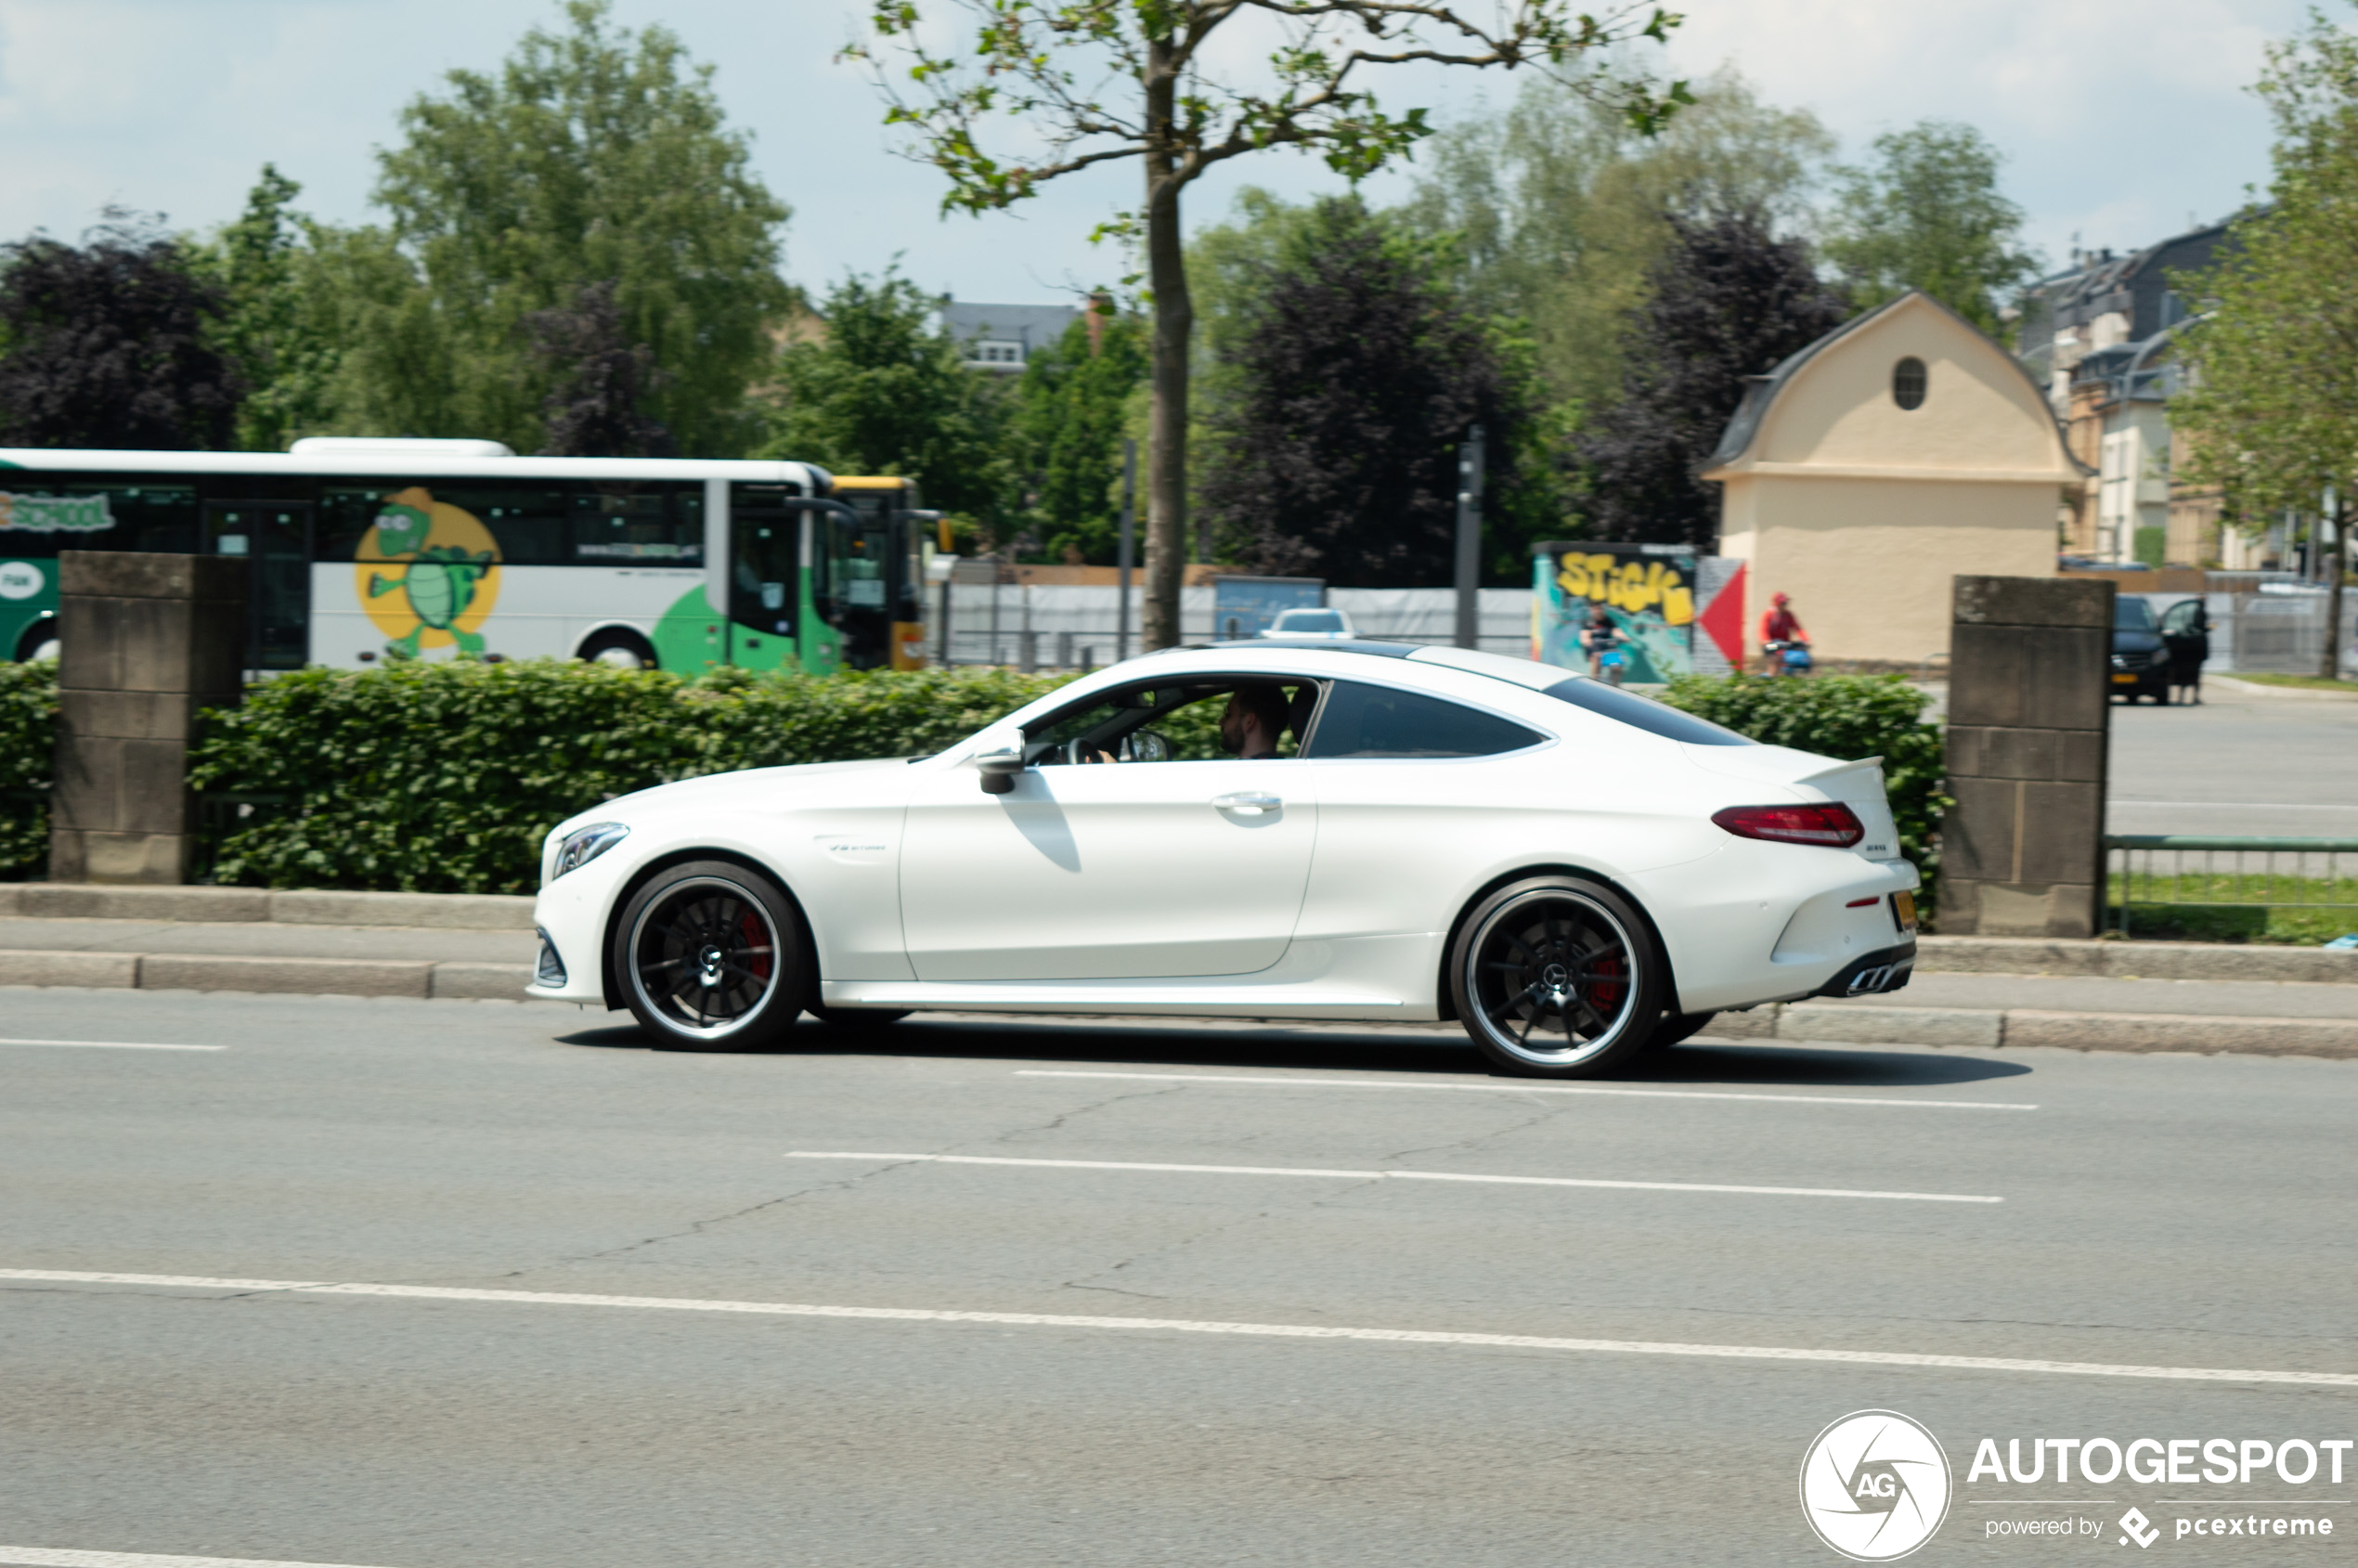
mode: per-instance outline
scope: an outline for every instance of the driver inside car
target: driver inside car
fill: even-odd
[[[1237,687],[1229,693],[1218,727],[1220,749],[1241,759],[1265,759],[1280,758],[1279,742],[1289,722],[1289,702],[1284,687],[1275,684],[1253,683]],[[1134,756],[1096,746],[1080,747],[1080,762],[1112,764],[1139,759]]]
[[[1242,685],[1231,693],[1220,722],[1219,732],[1223,749],[1241,759],[1273,758],[1278,756],[1278,740],[1288,722],[1288,700],[1282,689],[1273,685]]]

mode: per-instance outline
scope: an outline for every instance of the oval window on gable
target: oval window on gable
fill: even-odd
[[[1926,368],[1922,360],[1909,356],[1899,360],[1894,368],[1892,382],[1893,398],[1903,410],[1914,410],[1924,404],[1926,393]]]

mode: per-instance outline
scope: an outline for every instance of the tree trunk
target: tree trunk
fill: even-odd
[[[1180,602],[1185,551],[1186,462],[1192,309],[1182,245],[1180,205],[1181,180],[1171,140],[1177,79],[1174,48],[1167,39],[1149,42],[1147,71],[1146,235],[1148,282],[1153,297],[1151,396],[1148,449],[1148,495],[1142,646],[1151,652],[1181,641]]]
[[[2326,570],[2329,587],[2323,653],[2319,673],[2325,680],[2339,679],[2340,630],[2344,600],[2345,532],[2349,510],[2337,486],[2335,505],[2330,515],[2332,540],[2328,550],[2320,539],[2319,555]]]

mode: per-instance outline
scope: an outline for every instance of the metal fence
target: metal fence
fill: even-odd
[[[2228,641],[2232,650],[2233,668],[2238,671],[2309,675],[2317,674],[2323,654],[2328,598],[2323,590],[2312,591],[2253,592],[2235,594]],[[2344,670],[2358,664],[2352,654],[2352,641],[2358,641],[2358,593],[2346,593],[2342,625],[2336,643]]]
[[[2358,925],[2358,839],[2150,835],[2107,835],[2109,914],[2115,929],[2131,935],[2132,908],[2150,911],[2158,906],[2218,909],[2352,910]]]

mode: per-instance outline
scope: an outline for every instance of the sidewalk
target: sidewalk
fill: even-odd
[[[1704,1037],[1988,1048],[2033,1045],[2130,1051],[2225,1051],[2358,1057],[2358,953],[2227,945],[1927,937],[1911,985],[1893,995],[1843,1001],[1809,1000],[1718,1015]],[[145,888],[0,884],[0,985],[344,994],[458,1000],[521,1000],[537,952],[528,898],[301,892],[235,888]]]

